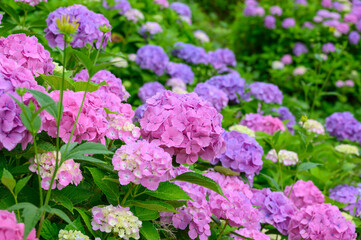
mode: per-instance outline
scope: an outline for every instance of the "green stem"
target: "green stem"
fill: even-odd
[[[216,240],[220,240],[229,222],[229,219],[227,219],[223,228],[218,236]]]
[[[24,10],[24,17],[22,25],[23,28],[25,28],[25,26],[27,15],[27,10]]]
[[[125,206],[124,205],[132,190],[136,185],[132,183],[125,195],[120,204],[121,206]]]
[[[40,167],[40,162],[39,164],[40,159],[38,155],[36,139],[35,134],[32,134],[34,146],[35,158],[37,162],[37,168],[38,172],[37,176],[38,176],[39,187],[40,203],[40,207],[44,206],[43,205],[43,194],[41,184]]]

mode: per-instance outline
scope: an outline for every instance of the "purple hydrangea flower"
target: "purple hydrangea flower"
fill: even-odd
[[[256,99],[264,101],[266,103],[275,103],[282,104],[283,96],[283,95],[279,88],[275,85],[270,83],[259,82],[255,82],[249,85],[250,90],[250,94],[256,98]]]
[[[172,78],[176,78],[181,79],[186,83],[188,84],[192,84],[194,79],[194,74],[192,70],[188,65],[182,63],[178,63],[170,62],[169,63],[167,67],[167,72]]]
[[[307,49],[306,45],[300,42],[296,42],[293,48],[293,52],[295,56],[299,56],[305,53],[308,53],[308,49]]]
[[[348,204],[347,206],[343,208],[343,210],[348,211],[351,215],[355,215],[353,213],[356,206],[355,216],[359,216],[361,212],[361,198],[360,200],[361,194],[361,187],[359,186],[354,186],[343,184],[345,185],[339,185],[334,188],[330,189],[330,193],[329,197],[332,199],[342,203]],[[357,198],[359,198],[358,202]]]
[[[158,76],[159,76],[163,75],[164,71],[165,71],[169,61],[169,57],[168,56],[161,47],[153,45],[148,45],[141,47],[137,52],[136,62],[142,69],[146,69],[154,71]]]
[[[197,47],[191,44],[181,43],[183,42],[178,42],[174,44],[175,49],[172,52],[173,55],[189,63],[196,64],[208,64],[208,55],[204,49],[200,47]]]
[[[307,1],[308,0],[296,0],[295,3],[295,4],[306,5],[308,4]]]
[[[282,14],[282,8],[281,8],[278,6],[272,6],[270,9],[270,13],[273,15],[281,16]]]
[[[294,27],[296,23],[295,19],[291,18],[287,18],[283,20],[282,25],[283,28],[287,29],[291,27]]]
[[[264,24],[266,28],[270,29],[274,29],[276,26],[276,19],[275,17],[271,15],[267,15],[264,20]]]
[[[140,30],[140,34],[145,37],[150,36],[152,36],[158,33],[164,32],[163,31],[163,30],[159,23],[155,22],[146,22],[146,23],[142,25]]]
[[[228,102],[228,98],[226,94],[226,93],[214,86],[206,83],[198,83],[194,90],[194,92],[198,94],[198,96],[199,96],[210,103],[220,113],[222,109],[227,106]]]
[[[349,35],[349,42],[352,44],[357,45],[359,43],[360,39],[360,34],[356,31],[352,31]]]
[[[183,17],[191,18],[192,16],[191,10],[190,9],[186,4],[178,2],[175,2],[170,5],[170,8],[177,12],[180,16],[185,16]]]
[[[134,112],[133,122],[137,122],[139,119],[143,118],[145,110],[146,110],[147,104],[143,104],[139,106]]]
[[[327,54],[331,52],[335,52],[335,47],[333,43],[330,42],[325,44],[322,46],[322,51]]]
[[[209,63],[216,69],[221,70],[227,68],[227,66],[236,66],[236,61],[234,53],[231,50],[227,49],[217,49],[216,51],[208,53],[209,59]]]
[[[214,164],[218,163],[220,161],[224,167],[232,169],[233,171],[245,173],[248,179],[252,184],[255,174],[259,174],[263,164],[262,157],[263,153],[264,153],[262,148],[255,139],[251,137],[246,134],[235,131],[225,132],[222,135],[226,143],[226,152],[217,156],[211,163]]]
[[[205,82],[209,84],[215,86],[219,89],[226,93],[230,102],[235,103],[239,103],[239,100],[237,94],[238,94],[242,97],[244,97],[245,85],[245,80],[238,75],[236,74],[225,74],[227,75],[222,75],[214,76]]]
[[[292,61],[292,56],[288,54],[286,54],[281,58],[281,62],[286,65],[287,63],[287,65],[292,63],[293,59]]]
[[[359,137],[361,130],[361,123],[355,119],[353,115],[349,112],[336,112],[326,118],[325,125],[327,130],[331,136],[335,136],[339,140],[341,140],[348,139],[352,141],[356,141],[360,140]]]
[[[147,83],[146,83],[139,89],[138,94],[139,97],[143,103],[145,103],[147,99],[151,98],[152,97],[158,93],[163,91],[166,90],[162,84],[158,82],[149,82]]]
[[[114,0],[115,5],[112,7],[109,6],[107,2],[107,0],[103,0],[103,7],[107,9],[114,9],[119,10],[119,14],[124,14],[131,9],[131,6],[128,0]]]
[[[281,115],[276,118],[278,118],[282,121],[288,120],[287,124],[286,125],[289,131],[293,134],[294,132],[293,126],[296,125],[296,121],[295,117],[290,111],[287,107],[282,107],[284,106],[280,107],[279,106],[278,110],[274,109],[272,110],[276,112]]]
[[[109,22],[102,14],[98,14],[90,10],[84,6],[75,4],[75,5],[64,8],[65,7],[61,7],[54,11],[50,13],[46,21],[48,26],[45,30],[45,37],[48,41],[50,47],[58,47],[63,49],[64,45],[64,39],[63,34],[59,33],[59,30],[57,26],[56,20],[59,19],[66,14],[70,19],[70,23],[76,20],[79,25],[76,32],[73,36],[73,41],[69,44],[74,48],[80,48],[84,47],[88,43],[93,44],[95,40],[97,48],[106,46],[108,40],[111,36],[111,32],[106,33],[105,36],[104,41],[102,46],[100,46],[103,34],[98,28],[104,25],[111,28]]]
[[[0,23],[1,25],[1,21],[3,17],[3,16],[4,15],[0,14]]]

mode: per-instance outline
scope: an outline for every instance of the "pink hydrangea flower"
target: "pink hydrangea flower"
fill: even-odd
[[[51,151],[53,152],[48,152],[41,154],[38,158],[34,158],[30,159],[30,163],[29,170],[38,174],[42,177],[41,185],[43,189],[48,190],[50,187],[51,180],[55,170],[56,162],[56,151]],[[73,159],[63,161],[63,164],[59,168],[55,177],[54,184],[52,185],[52,189],[58,188],[60,190],[69,185],[69,184],[73,184],[77,186],[83,179],[81,170],[79,169],[80,165],[79,163],[75,163]],[[37,164],[39,164],[39,172],[38,172]]]
[[[218,155],[225,151],[225,144],[221,135],[224,131],[221,126],[222,115],[207,102],[202,99],[195,93],[183,94],[179,94],[168,91],[164,91],[147,100],[147,106],[143,118],[139,120],[141,128],[141,134],[144,139],[155,143],[164,148],[172,155],[176,155],[176,161],[180,163],[194,164],[200,157],[206,160],[212,160]]]
[[[169,4],[167,0],[154,0],[154,3],[157,4],[161,5],[163,8],[168,8],[169,6]]]
[[[298,209],[306,207],[310,205],[324,203],[325,199],[325,198],[321,191],[314,185],[312,181],[307,181],[299,180],[293,186],[286,186],[284,193],[287,196],[289,196],[289,198],[295,205]]]
[[[39,74],[52,74],[53,70],[55,66],[52,61],[50,54],[39,42],[38,44],[38,39],[34,36],[28,37],[22,33],[20,34],[15,34],[11,35],[6,38],[0,38],[0,54],[1,54],[17,62],[21,66],[30,70],[34,76],[39,76]]]
[[[272,115],[263,116],[260,114],[252,113],[248,113],[250,114],[246,114],[245,118],[240,122],[240,124],[246,126],[254,131],[262,131],[272,135],[273,134],[277,131],[285,131],[285,128],[281,120],[277,118],[270,116]]]
[[[15,0],[15,2],[20,2],[31,5],[32,6],[38,5],[40,2],[47,2],[47,0]]]
[[[15,215],[12,211],[11,213],[5,210],[0,210],[0,239],[3,240],[23,240],[24,234],[24,227],[25,229],[24,223],[18,223]],[[27,240],[38,240],[35,235],[36,235],[35,228],[34,228],[29,234],[26,239]]]
[[[127,144],[118,149],[113,157],[112,164],[113,162],[114,169],[118,171],[120,185],[126,185],[132,182],[136,184],[140,184],[145,187],[153,191],[157,189],[160,182],[168,181],[175,176],[173,171],[172,160],[171,156],[161,148],[154,143],[150,143],[144,140]]]

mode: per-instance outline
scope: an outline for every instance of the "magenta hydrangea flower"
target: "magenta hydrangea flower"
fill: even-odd
[[[273,15],[281,16],[282,14],[282,8],[278,6],[274,6],[270,7],[270,13]]]
[[[361,123],[355,119],[353,115],[349,112],[336,112],[326,118],[325,123],[326,130],[328,131],[331,136],[335,136],[339,140],[341,140],[348,139],[352,141],[356,141],[360,140],[358,136],[361,131]]]
[[[110,7],[108,4],[107,0],[103,0],[103,2],[102,4],[104,8],[109,9],[115,9],[119,11],[119,14],[123,15],[124,14],[130,10],[131,10],[131,6],[128,0],[114,0],[114,6]]]
[[[249,85],[250,90],[250,94],[253,96],[257,99],[265,102],[266,103],[275,103],[282,104],[283,96],[283,95],[279,88],[275,85],[270,83],[259,82],[255,82]]]
[[[260,131],[265,132],[271,135],[272,135],[277,131],[285,131],[285,128],[282,122],[282,121],[277,118],[270,116],[272,115],[263,116],[260,114],[252,113],[248,113],[250,114],[246,114],[245,118],[240,122],[240,124],[246,126],[252,130],[255,131]]]
[[[228,98],[226,94],[226,93],[214,86],[206,83],[198,83],[195,88],[194,91],[199,96],[210,103],[219,113],[222,109],[228,105]]]
[[[98,90],[102,90],[108,93],[112,93],[119,97],[122,101],[126,101],[129,97],[130,95],[126,90],[122,83],[122,80],[118,78],[113,74],[109,71],[105,70],[102,70],[98,72],[92,77],[91,82],[97,83],[98,84],[104,81],[108,84],[106,85],[100,86]],[[87,69],[83,69],[78,73],[74,76],[73,80],[76,81],[88,81],[89,77],[88,71]]]
[[[334,44],[329,42],[329,43],[324,44],[322,47],[322,51],[327,54],[331,52],[335,52],[336,49],[335,48]]]
[[[215,76],[206,81],[205,83],[212,85],[216,87],[226,93],[231,104],[232,103],[239,103],[238,95],[239,95],[244,98],[245,94],[245,80],[238,75],[236,74],[227,74],[225,75],[221,75]]]
[[[283,28],[287,29],[295,26],[296,22],[295,19],[291,18],[287,18],[283,20],[282,25]]]
[[[291,55],[287,54],[286,54],[281,58],[281,62],[286,65],[291,64],[293,62],[292,57]]]
[[[305,53],[308,53],[308,49],[307,49],[306,45],[300,42],[296,42],[293,48],[293,52],[295,56],[299,56]]]
[[[49,190],[52,177],[54,173],[56,164],[56,150],[51,152],[47,152],[42,154],[37,157],[30,159],[30,163],[29,170],[35,172],[41,176],[41,187],[46,190]],[[75,163],[73,159],[69,159],[62,163],[62,164],[59,168],[55,177],[54,184],[52,185],[52,189],[58,188],[60,190],[69,185],[69,184],[73,184],[77,186],[82,180],[83,178],[81,170],[79,169],[80,165],[79,163]],[[39,164],[40,172],[39,174],[37,166]]]
[[[275,17],[271,15],[267,15],[264,20],[264,26],[269,29],[272,29],[276,28],[276,19]]]
[[[179,2],[173,2],[170,6],[170,8],[177,12],[179,15],[185,17],[190,18],[192,17],[192,13],[190,9],[186,4]]]
[[[142,36],[146,37],[155,35],[155,34],[163,32],[163,30],[159,23],[155,22],[147,22],[141,26],[140,33]]]
[[[225,144],[221,135],[224,131],[221,126],[222,116],[207,102],[202,99],[195,93],[183,94],[179,94],[168,91],[164,91],[147,100],[147,106],[143,118],[139,120],[141,128],[141,134],[143,138],[149,141],[154,142],[160,146],[165,148],[171,155],[176,155],[176,161],[180,163],[194,164],[200,157],[206,160],[212,160],[218,155],[224,152],[225,148]]]
[[[361,211],[361,189],[360,185],[356,186],[354,186],[343,184],[345,185],[339,185],[329,190],[329,197],[332,199],[342,203],[348,204],[347,206],[343,208],[343,210],[348,211],[351,215],[358,216],[360,216],[359,215]],[[354,212],[355,209],[355,214]]]
[[[38,44],[38,39],[34,36],[28,37],[22,33],[20,34],[15,34],[11,35],[6,38],[0,38],[0,54],[1,54],[17,62],[21,66],[30,70],[34,76],[38,76],[41,74],[51,74],[55,66],[52,61],[50,54],[39,42]]]
[[[181,43],[183,42],[178,42],[174,44],[174,48],[176,48],[172,51],[172,55],[184,60],[185,61],[189,63],[196,64],[208,64],[209,60],[208,59],[208,55],[204,49],[200,47],[197,47],[191,44]]]
[[[166,90],[162,84],[158,82],[150,82],[146,83],[140,88],[138,92],[138,96],[144,104],[149,98],[150,98],[156,95],[157,93],[162,92]]]
[[[296,124],[296,119],[294,115],[290,111],[287,107],[283,107],[283,106],[277,109],[273,109],[273,111],[281,115],[276,117],[283,121],[287,120],[286,126],[288,130],[289,131],[293,134],[294,133],[294,129],[293,128]]]
[[[216,217],[220,219],[229,220],[229,225],[233,227],[240,227],[242,226],[248,229],[259,230],[261,225],[259,223],[260,219],[260,215],[257,209],[252,206],[250,199],[252,198],[253,194],[249,186],[242,181],[240,177],[236,176],[224,176],[223,174],[216,172],[210,171],[204,175],[214,180],[219,184],[222,189],[224,194],[227,198],[227,199],[216,193],[214,191],[208,190],[209,200],[209,204],[211,211]]]
[[[20,2],[31,5],[32,6],[38,5],[40,2],[47,2],[47,0],[15,0],[15,2]]]
[[[254,206],[258,207],[261,217],[261,223],[267,223],[273,225],[281,234],[286,235],[288,230],[289,225],[292,217],[297,211],[296,207],[291,200],[290,200],[281,192],[271,192],[269,189],[265,188],[261,190],[253,189],[254,196],[251,201]]]
[[[321,191],[314,185],[312,181],[307,181],[299,180],[292,186],[286,186],[284,193],[295,205],[297,207],[300,209],[309,206],[309,205],[318,204],[324,203],[325,199],[325,198]]]
[[[303,239],[318,240],[326,240],[330,239],[345,240],[355,240],[357,235],[355,232],[355,225],[351,221],[347,221],[336,206],[334,206],[328,203],[323,204],[319,204],[311,205],[301,209],[293,215],[288,228],[288,235],[290,240],[299,240]]]
[[[236,59],[234,53],[230,50],[226,48],[224,49],[217,49],[216,51],[208,53],[209,59],[208,57],[209,62],[215,69],[219,70],[223,70],[227,68],[229,66],[236,66]]]
[[[169,59],[168,55],[164,52],[163,48],[158,46],[152,45],[148,45],[141,47],[137,52],[136,62],[142,69],[146,69],[154,71],[154,73],[158,75],[159,76],[163,75],[167,67],[169,60]]]
[[[132,182],[136,184],[140,184],[148,189],[153,191],[157,189],[160,182],[168,181],[175,176],[173,169],[171,156],[161,148],[154,143],[150,143],[144,140],[135,142],[124,145],[116,151],[112,161],[114,169],[118,171],[120,185],[126,185]]]
[[[264,152],[262,148],[254,138],[247,135],[247,134],[234,131],[230,132],[226,132],[222,134],[223,138],[226,143],[226,152],[217,156],[211,163],[214,164],[221,162],[223,167],[229,168],[236,172],[243,172],[252,184],[255,174],[259,174],[263,164],[262,157]]]
[[[14,212],[9,212],[5,210],[0,210],[0,239],[5,240],[9,239],[14,240],[23,240],[24,234],[24,230],[25,228],[24,223],[18,223]],[[36,233],[35,228],[31,230],[31,231],[27,237],[26,240],[38,240],[38,238],[36,238]]]
[[[191,67],[185,64],[181,63],[179,63],[169,62],[168,66],[167,67],[167,73],[173,78],[181,79],[187,84],[192,84],[194,79],[194,74]]]
[[[105,36],[104,41],[102,46],[100,46],[103,33],[99,29],[99,27],[106,26],[111,29],[109,22],[102,14],[98,14],[90,10],[84,6],[76,4],[65,8],[61,7],[54,11],[50,13],[46,21],[48,26],[45,30],[45,37],[48,41],[50,48],[58,47],[63,50],[64,46],[64,39],[63,34],[60,33],[57,25],[56,20],[61,18],[62,16],[67,15],[70,19],[70,23],[76,20],[79,25],[76,32],[73,37],[73,41],[69,44],[74,48],[80,48],[85,47],[87,43],[92,44],[96,41],[96,48],[106,47],[107,43],[111,36],[111,32],[106,33]]]
[[[234,231],[234,232],[239,234],[242,236],[253,239],[258,240],[270,240],[270,237],[264,233],[261,232],[256,230],[251,230],[246,228],[243,228],[239,229]],[[235,240],[244,240],[244,238],[234,235],[231,234],[230,237],[231,235],[234,239]]]

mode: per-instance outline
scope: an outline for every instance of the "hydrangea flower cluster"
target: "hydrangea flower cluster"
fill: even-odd
[[[284,193],[295,205],[297,207],[300,209],[309,206],[309,205],[318,204],[324,203],[325,199],[325,198],[321,191],[316,187],[312,181],[307,181],[299,180],[292,186],[286,186]]]
[[[279,162],[283,163],[285,166],[296,165],[298,161],[299,161],[298,156],[296,152],[284,150],[280,150],[278,153],[278,158]]]
[[[4,240],[8,239],[15,240],[23,240],[24,234],[24,230],[25,228],[24,223],[18,223],[15,215],[14,212],[9,212],[5,210],[0,210],[0,239],[4,239]],[[27,237],[26,240],[38,240],[35,235],[36,235],[35,228],[31,230],[31,231]]]
[[[168,181],[170,179],[174,176],[171,156],[161,148],[154,143],[149,143],[144,140],[135,142],[124,145],[116,151],[112,161],[114,169],[118,171],[120,185],[126,185],[132,182],[136,184],[140,184],[148,189],[153,191],[157,189],[160,182]]]
[[[356,186],[349,185],[343,184],[345,185],[339,185],[334,188],[330,189],[329,194],[330,192],[329,197],[332,199],[342,203],[348,204],[347,206],[342,209],[346,211],[347,211],[352,215],[359,216],[361,212],[361,189],[360,185]],[[355,214],[354,212],[355,209]]]
[[[191,19],[192,15],[192,13],[190,9],[186,4],[179,2],[173,2],[170,6],[170,8],[177,12],[179,15],[187,18]]]
[[[51,152],[47,152],[42,154],[37,157],[30,159],[30,163],[29,170],[36,173],[40,175],[42,179],[41,184],[42,188],[46,190],[50,189],[50,183],[55,170],[56,162],[56,150]],[[60,190],[69,185],[69,184],[73,184],[78,185],[82,180],[82,174],[80,168],[79,170],[80,165],[79,163],[75,163],[73,159],[71,159],[63,162],[59,168],[56,175],[52,189],[58,188]],[[39,164],[39,173],[38,171],[37,164]],[[60,152],[59,154],[59,160],[60,158]]]
[[[139,119],[143,118],[144,114],[145,111],[147,106],[146,104],[144,104],[140,105],[134,112],[134,115],[133,122],[135,122],[139,121]]]
[[[351,221],[347,221],[336,206],[335,206],[328,203],[324,204],[319,204],[311,205],[301,209],[293,215],[291,220],[289,224],[289,228],[288,232],[290,240],[296,240],[307,239],[314,240],[327,239],[352,240],[356,239],[355,226]]]
[[[253,239],[260,240],[270,240],[270,237],[267,235],[263,233],[256,230],[251,230],[246,228],[243,228],[236,230],[233,232],[240,234],[242,236]],[[236,240],[243,240],[245,239],[238,236],[234,235],[230,235]]]
[[[231,50],[227,49],[217,49],[216,51],[208,53],[209,57],[209,62],[214,68],[218,70],[222,70],[227,68],[227,66],[236,66],[236,59],[234,54]]]
[[[281,62],[286,65],[288,65],[292,63],[293,61],[292,56],[290,54],[286,54],[281,58]]]
[[[200,30],[197,30],[192,33],[194,33],[194,37],[199,40],[199,41],[203,43],[211,41],[210,40],[208,36],[204,31]]]
[[[222,116],[210,104],[199,97],[196,93],[183,94],[179,94],[168,91],[164,91],[147,100],[147,107],[143,118],[139,120],[141,128],[141,136],[145,139],[166,148],[166,151],[172,155],[176,155],[176,159],[178,163],[183,163],[192,164],[197,161],[199,156],[205,160],[212,160],[218,155],[224,152],[225,148],[225,144],[221,135],[224,131],[221,126]]]
[[[188,65],[181,63],[176,63],[170,62],[167,67],[167,73],[173,78],[181,79],[187,84],[192,84],[194,79],[194,74],[192,70]]]
[[[282,27],[286,29],[293,27],[297,24],[296,23],[295,19],[291,18],[288,18],[284,19],[282,23]]]
[[[54,65],[50,56],[50,53],[40,44],[35,36],[28,37],[23,33],[19,34],[15,34],[11,35],[6,38],[0,38],[0,53],[10,59],[16,61],[18,65],[22,66],[30,70],[34,76],[38,76],[41,74],[51,74],[55,66]]]
[[[322,124],[317,121],[312,119],[308,119],[308,120],[301,124],[301,126],[307,130],[308,132],[312,132],[318,134],[323,135],[325,134],[325,130]]]
[[[51,12],[46,20],[48,26],[45,30],[45,37],[48,41],[50,48],[58,47],[62,49],[64,48],[64,39],[63,34],[60,33],[56,21],[65,15],[70,18],[70,23],[76,20],[79,25],[76,32],[73,37],[73,41],[69,44],[74,48],[80,48],[85,47],[87,43],[93,44],[96,40],[96,47],[98,48],[107,46],[107,42],[111,36],[111,32],[106,33],[104,39],[103,45],[100,46],[103,34],[98,28],[104,26],[111,28],[109,22],[102,14],[98,14],[90,10],[84,6],[76,4],[65,8],[61,7],[53,12]]]
[[[178,78],[171,78],[167,80],[166,85],[167,86],[171,87],[173,92],[180,94],[184,94],[187,93],[187,88],[186,84],[182,79]]]
[[[144,16],[142,12],[136,9],[131,9],[127,11],[124,15],[127,19],[128,20],[134,22],[132,23],[137,23],[139,20],[144,19]]]
[[[108,84],[106,85],[100,86],[99,89],[104,91],[107,93],[112,93],[119,97],[122,101],[126,101],[129,97],[130,95],[126,90],[122,83],[122,80],[118,78],[113,74],[109,71],[105,70],[102,70],[98,72],[92,77],[91,82],[97,83],[98,84],[104,81]],[[89,77],[89,74],[87,69],[83,69],[78,73],[74,76],[73,80],[76,81],[88,81]]]
[[[336,48],[335,50],[335,47],[333,43],[325,43],[322,47],[322,51],[326,54],[327,54],[331,52],[335,52]]]
[[[108,4],[107,0],[103,0],[103,7],[105,7],[107,9],[115,9],[119,11],[119,15],[120,14],[122,15],[131,10],[131,6],[128,0],[114,0],[115,5],[111,7]]]
[[[147,22],[141,26],[140,33],[142,36],[146,37],[155,35],[155,34],[163,32],[163,30],[159,23],[155,22]]]
[[[140,88],[138,92],[138,96],[143,103],[145,103],[147,100],[148,99],[154,96],[158,93],[162,92],[166,90],[162,84],[158,82],[149,82],[147,83],[146,83]]]
[[[256,136],[254,131],[247,127],[239,124],[232,126],[229,128],[229,131],[235,131],[246,134],[249,136],[254,138]]]
[[[138,239],[140,238],[139,233],[139,229],[142,225],[142,222],[130,211],[128,207],[125,207],[109,205],[101,208],[97,207],[93,207],[92,212],[92,219],[91,223],[93,231],[99,230],[102,232],[110,233],[111,232],[117,234],[121,239],[125,239],[127,240],[131,238]]]
[[[262,148],[255,139],[251,137],[246,134],[234,131],[222,133],[222,135],[226,143],[226,152],[217,156],[211,163],[214,164],[218,163],[220,161],[224,167],[229,168],[236,172],[241,172],[245,173],[248,179],[252,184],[255,174],[259,174],[263,164],[262,157],[263,153],[264,153]]]
[[[60,240],[90,240],[90,238],[82,233],[82,232],[75,230],[65,230],[63,229],[59,231],[58,238]]]
[[[307,72],[307,68],[303,66],[298,66],[300,67],[296,67],[293,72],[293,75],[296,76],[301,76],[303,75]]]
[[[355,146],[347,144],[341,144],[335,147],[335,149],[336,151],[341,153],[354,155],[359,156],[359,149]]]
[[[154,73],[158,75],[159,76],[163,75],[167,67],[169,61],[169,57],[168,56],[161,47],[153,45],[146,45],[137,50],[136,62],[142,69],[146,69],[154,71]]]
[[[286,126],[289,132],[290,131],[293,135],[294,131],[293,126],[297,125],[296,124],[296,120],[295,117],[290,111],[287,107],[283,107],[283,106],[277,109],[273,109],[273,111],[281,115],[276,117],[282,121],[286,121],[287,120]]]
[[[206,81],[206,83],[212,85],[225,92],[228,98],[231,103],[239,103],[239,100],[237,94],[241,96],[242,97],[244,97],[245,87],[245,80],[238,75],[236,74],[227,74],[225,75],[221,75],[215,76]]]
[[[360,139],[358,139],[358,134],[361,130],[361,123],[355,119],[353,115],[349,112],[336,112],[326,118],[325,125],[326,129],[329,133],[331,136],[335,136],[339,140],[341,140],[348,139],[352,141],[356,141]]]
[[[255,82],[249,85],[250,90],[250,94],[256,98],[257,99],[265,102],[266,103],[275,103],[282,104],[283,96],[282,92],[280,90],[276,85],[268,83],[260,82]]]
[[[277,28],[276,27],[276,19],[275,17],[271,15],[267,15],[264,19],[264,24],[266,28],[271,29]]]
[[[206,83],[198,83],[195,88],[194,91],[199,96],[208,102],[220,113],[222,109],[228,105],[228,98],[226,94],[226,93],[214,86]]]
[[[308,49],[305,44],[300,42],[296,42],[293,48],[293,52],[295,56],[299,56],[301,55],[309,52]]]
[[[291,200],[290,200],[281,192],[271,192],[269,189],[265,188],[261,190],[253,190],[254,196],[251,201],[254,206],[257,206],[261,216],[261,222],[270,224],[274,226],[281,234],[286,235],[291,218],[297,211],[296,207]]]
[[[254,0],[249,0],[245,2],[246,6],[243,12],[244,16],[264,16],[265,12],[265,11],[263,7],[259,6],[258,2]]]
[[[209,198],[209,205],[213,214],[218,218],[221,219],[229,220],[229,225],[233,227],[238,227],[242,226],[248,229],[252,229],[259,230],[260,226],[259,222],[260,220],[260,216],[258,210],[252,206],[250,199],[248,197],[252,196],[251,190],[249,189],[248,185],[244,184],[240,178],[236,176],[225,176],[222,174],[215,172],[210,172],[205,174],[207,176],[219,183],[227,199],[215,192],[208,190]]]
[[[15,2],[20,2],[31,5],[31,6],[35,6],[39,4],[41,2],[47,2],[47,0],[15,0]]]
[[[248,113],[250,114],[246,114],[245,119],[241,120],[240,124],[246,126],[254,131],[260,131],[265,132],[271,135],[272,135],[277,131],[285,131],[285,128],[282,122],[282,121],[277,118],[270,116],[272,115],[262,116],[261,114],[255,113]]]
[[[154,0],[154,3],[158,4],[165,8],[168,8],[169,6],[169,4],[167,0]]]
[[[208,55],[204,49],[200,47],[197,47],[191,44],[181,43],[183,42],[178,42],[174,44],[174,48],[176,48],[172,51],[172,55],[181,59],[189,63],[196,64],[208,64]]]

